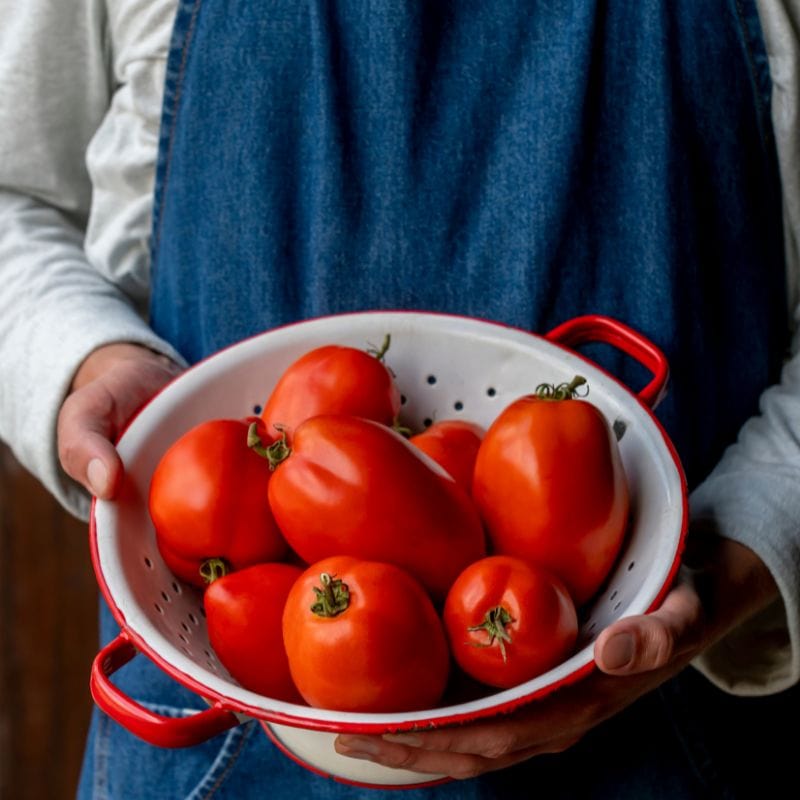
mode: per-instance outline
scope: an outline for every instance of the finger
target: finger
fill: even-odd
[[[64,469],[72,478],[82,484],[89,492],[102,499],[111,499],[122,475],[122,463],[112,442],[115,432],[115,401],[104,385],[96,382],[69,396],[62,407],[58,422],[58,448],[59,458]]]
[[[594,656],[600,670],[611,675],[629,675],[658,670],[666,667],[689,652],[700,637],[700,628],[702,620],[702,607],[697,593],[688,584],[678,584],[666,597],[661,607],[652,613],[625,618],[611,625],[600,634],[595,645]]]
[[[461,780],[472,778],[485,773],[509,767],[542,753],[557,751],[538,747],[512,753],[495,758],[480,755],[433,750],[405,745],[375,736],[357,736],[341,734],[335,741],[334,745],[337,752],[344,756],[368,760],[396,769],[405,769],[432,775],[442,775]]]

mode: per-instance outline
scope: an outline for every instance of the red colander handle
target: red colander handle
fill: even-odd
[[[135,647],[123,632],[102,649],[95,658],[91,669],[90,688],[94,701],[104,712],[130,732],[147,742],[156,746],[174,748],[187,747],[199,744],[239,724],[240,720],[236,715],[218,705],[214,705],[191,716],[180,718],[167,717],[154,713],[133,700],[110,681],[108,677],[138,654]]]
[[[616,347],[632,357],[646,368],[653,374],[653,378],[637,395],[641,402],[653,409],[660,403],[666,393],[669,376],[669,366],[666,356],[657,346],[639,333],[626,325],[614,319],[600,315],[586,315],[571,319],[559,325],[545,335],[546,340],[571,348],[584,343],[597,342],[609,344]]]

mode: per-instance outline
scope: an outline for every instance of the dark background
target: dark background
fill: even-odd
[[[92,702],[88,687],[90,665],[97,648],[97,590],[89,554],[87,524],[70,517],[34,478],[21,467],[6,447],[0,443],[0,800],[55,800],[74,798]]]

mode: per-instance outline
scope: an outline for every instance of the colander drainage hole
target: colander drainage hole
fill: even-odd
[[[188,644],[189,640],[188,639],[184,634],[180,633],[181,634],[178,634],[179,639],[186,644]]]
[[[423,421],[423,426],[426,428],[430,427],[433,423],[433,420],[430,418],[425,418]]]
[[[615,598],[616,598],[618,593],[616,589],[611,595],[609,599],[609,602],[613,602]]]
[[[635,565],[635,561],[631,561],[628,565],[627,567],[627,571],[631,571],[634,567]]]
[[[151,559],[149,557],[145,556],[143,560],[143,562],[148,569],[153,569],[153,563]]]
[[[163,609],[158,603],[154,603],[154,607],[157,612],[162,615],[164,614],[164,610]]]
[[[162,597],[165,602],[169,603],[171,602],[171,598],[170,597],[166,591],[162,591],[161,594]]]
[[[454,404],[454,409],[457,411],[462,411],[464,407],[464,406],[463,402],[457,400]]]
[[[173,581],[171,585],[173,590],[176,595],[180,595],[182,593],[182,589],[181,587],[177,582]]]
[[[436,384],[437,383],[437,379],[435,375],[432,374],[427,376],[427,383],[432,386]]]
[[[256,403],[253,407],[253,413],[256,415],[260,415],[262,411],[263,410],[261,405]]]
[[[488,387],[486,391],[487,396],[491,397],[495,397],[497,393],[496,389],[493,387]]]
[[[193,625],[198,626],[200,624],[198,619],[194,614],[190,612],[188,615],[188,619],[190,620]]]
[[[614,610],[615,612],[619,610],[621,606],[621,601],[619,602],[617,602],[613,608],[613,612]]]
[[[182,621],[181,624],[182,629],[187,633],[189,633],[190,629],[187,623]]]
[[[400,399],[401,405],[406,405],[408,401],[406,396],[401,394],[401,398]]]

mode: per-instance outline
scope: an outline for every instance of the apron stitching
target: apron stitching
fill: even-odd
[[[756,64],[744,11],[741,0],[735,0],[734,4],[739,25],[740,33],[743,42],[750,79],[757,108],[757,115],[758,129],[765,149],[769,148],[771,141],[771,137],[765,127],[765,122],[768,118],[769,110],[765,105],[759,88],[758,71]]]
[[[214,796],[237,762],[253,728],[251,725],[243,731],[236,749],[232,753],[224,769],[217,778],[215,782],[209,790],[207,794],[203,796],[202,800],[206,800]]]
[[[202,0],[195,0],[194,7],[189,21],[180,64],[177,76],[175,93],[172,101],[170,127],[168,137],[168,144],[165,162],[164,176],[160,191],[162,202],[168,185],[175,136],[174,135],[178,117],[177,110],[180,103],[186,66],[193,36]],[[154,253],[160,240],[163,220],[163,214],[159,214],[158,229],[154,238]]]

